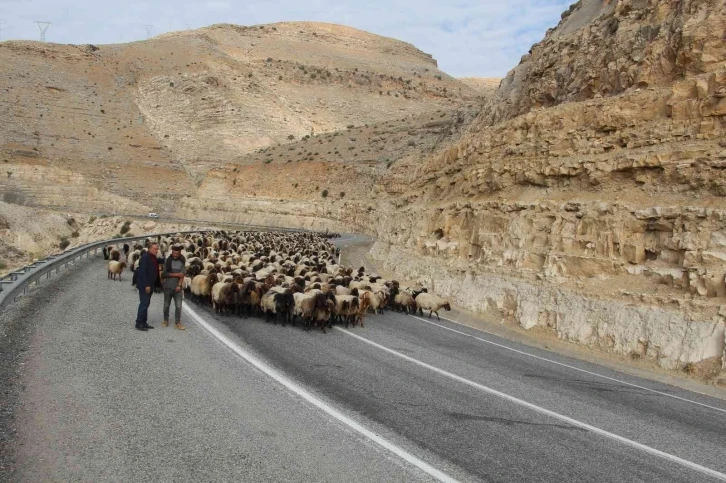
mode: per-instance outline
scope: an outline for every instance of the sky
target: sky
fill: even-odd
[[[36,21],[52,22],[45,35],[48,42],[83,44],[103,44],[144,40],[148,34],[144,25],[152,25],[152,35],[221,23],[248,25],[300,20],[342,24],[408,42],[437,58],[440,69],[453,76],[503,77],[535,43],[542,39],[547,29],[558,24],[561,14],[575,0],[269,0],[125,0],[113,2],[94,0],[0,0],[0,39],[39,40],[40,34]]]

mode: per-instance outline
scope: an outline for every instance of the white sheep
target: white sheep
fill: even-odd
[[[444,299],[435,295],[427,293],[420,293],[415,299],[416,306],[421,315],[424,315],[423,310],[430,310],[429,319],[433,313],[437,313],[437,319],[440,320],[438,312],[442,307],[447,311],[451,310],[450,303]]]
[[[126,262],[119,262],[114,260],[110,260],[108,264],[108,279],[116,280],[116,275],[118,275],[118,280],[121,281],[121,275],[123,271],[126,266]]]

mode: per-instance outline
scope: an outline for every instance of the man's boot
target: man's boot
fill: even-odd
[[[161,325],[161,327],[168,327],[169,323],[168,320],[164,320]]]
[[[175,323],[176,328],[180,330],[185,330],[185,326],[183,325],[181,321],[179,321]]]

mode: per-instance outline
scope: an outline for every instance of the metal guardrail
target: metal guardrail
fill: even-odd
[[[0,279],[0,308],[14,301],[20,293],[25,293],[28,287],[34,284],[39,285],[42,277],[49,279],[53,272],[57,273],[69,264],[84,257],[88,258],[92,252],[97,253],[101,248],[114,245],[118,247],[124,243],[178,234],[205,233],[214,230],[204,229],[198,230],[169,232],[103,240],[82,245],[61,254],[51,255],[43,259],[35,261],[31,264],[11,272]]]
[[[203,233],[217,230],[208,228],[195,230],[152,234],[103,240],[82,245],[61,254],[51,255],[32,264],[13,271],[0,278],[0,308],[14,301],[21,293],[25,293],[28,287],[34,284],[39,286],[42,276],[49,280],[53,272],[58,273],[60,269],[85,256],[87,259],[92,251],[96,253],[104,247],[113,245],[118,247],[126,242],[130,242],[163,236],[172,236],[178,234]],[[216,224],[235,225],[251,230],[290,231],[309,231],[304,229],[287,228],[259,225],[230,224],[221,222],[211,222],[196,220],[184,220],[184,222],[203,225],[208,224],[212,225]]]

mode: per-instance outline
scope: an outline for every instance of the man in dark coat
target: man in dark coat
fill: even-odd
[[[153,288],[159,275],[159,266],[157,257],[159,249],[158,243],[152,243],[146,252],[141,256],[138,269],[136,271],[136,283],[140,299],[135,326],[136,330],[146,331],[154,328],[147,323],[148,310],[153,292]]]

